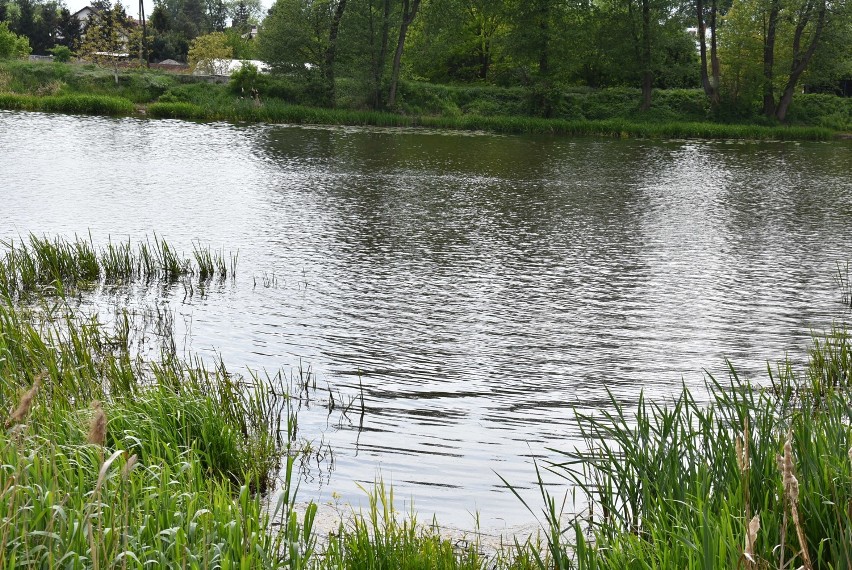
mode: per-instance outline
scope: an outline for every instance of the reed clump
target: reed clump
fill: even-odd
[[[237,255],[216,251],[198,244],[193,245],[194,261],[185,257],[164,239],[157,236],[133,246],[130,242],[108,242],[105,246],[96,247],[91,240],[77,237],[72,240],[57,238],[51,239],[31,234],[26,239],[0,243],[5,252],[0,259],[0,293],[12,298],[19,298],[31,294],[43,295],[53,293],[61,295],[68,290],[87,289],[103,284],[115,285],[138,281],[150,282],[156,280],[168,283],[197,277],[200,282],[207,282],[214,279],[222,281],[235,275]]]
[[[638,559],[648,568],[849,568],[852,564],[852,465],[848,451],[852,442],[852,385],[849,380],[851,341],[845,330],[835,330],[814,341],[807,365],[801,371],[786,363],[770,373],[762,383],[742,380],[731,366],[728,382],[707,378],[708,402],[699,402],[687,387],[667,403],[651,403],[642,398],[630,412],[612,396],[609,408],[615,411],[592,414],[577,412],[577,422],[587,449],[581,451],[553,450],[565,458],[549,466],[552,471],[568,480],[591,507],[566,528],[555,513],[548,517],[550,543],[559,567],[584,569],[632,568]]]
[[[114,329],[80,313],[60,291],[96,276],[103,280],[104,255],[114,256],[113,268],[130,267],[139,272],[138,253],[127,266],[127,247],[98,250],[87,244],[36,239],[8,254],[0,268],[3,284],[17,283],[16,292],[29,291],[25,306],[6,293],[0,295],[0,401],[5,403],[0,438],[0,567],[52,568],[235,567],[266,568],[298,566],[303,557],[298,549],[290,553],[286,545],[306,535],[300,522],[276,531],[270,523],[277,510],[292,510],[292,504],[281,503],[266,509],[260,495],[270,487],[283,457],[300,452],[279,431],[294,419],[287,395],[262,376],[241,377],[230,373],[220,361],[211,365],[194,358],[179,358],[165,341],[158,358],[149,361],[133,354],[127,322],[119,321]],[[168,258],[163,245],[151,255]],[[291,470],[282,484],[290,486]]]

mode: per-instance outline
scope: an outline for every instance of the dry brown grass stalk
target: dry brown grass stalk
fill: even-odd
[[[94,411],[94,414],[91,420],[87,437],[88,443],[103,446],[106,438],[106,434],[107,418],[102,406],[101,402],[96,400],[92,402],[91,406]]]
[[[138,460],[138,454],[132,454],[127,460],[122,470],[122,479],[127,479],[134,468]]]
[[[11,413],[5,424],[5,428],[9,428],[16,424],[19,424],[23,422],[29,414],[33,404],[34,400],[42,381],[42,376],[36,377],[32,386],[28,391],[24,393],[18,406]]]
[[[749,566],[752,567],[756,565],[756,558],[754,550],[755,543],[760,527],[760,519],[759,514],[755,514],[749,523],[746,535],[746,540],[744,552],[744,556],[749,563]]]
[[[784,455],[778,457],[778,462],[782,477],[784,491],[786,499],[790,507],[790,513],[796,530],[797,536],[800,546],[800,552],[805,570],[813,570],[813,566],[811,561],[807,542],[798,508],[799,490],[799,483],[794,473],[794,465],[792,451],[792,434],[788,433],[784,448]],[[784,541],[782,541],[782,562],[783,560],[783,549]]]

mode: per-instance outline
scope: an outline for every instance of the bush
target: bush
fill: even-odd
[[[58,45],[48,50],[53,56],[55,61],[61,63],[67,62],[72,58],[73,52],[66,46]]]
[[[27,38],[23,36],[19,36],[11,31],[8,26],[8,22],[0,22],[0,59],[8,59],[25,57],[31,53],[31,49]]]
[[[265,76],[260,73],[256,66],[247,63],[243,63],[241,68],[231,75],[231,79],[228,85],[228,89],[233,93],[241,97],[247,97],[256,98],[261,93],[265,91],[267,82]]]

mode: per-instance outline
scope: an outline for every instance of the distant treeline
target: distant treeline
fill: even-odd
[[[708,106],[707,120],[786,122],[793,98],[806,87],[811,92],[839,94],[842,83],[852,78],[852,5],[819,0],[581,0],[572,3],[556,0],[278,0],[265,15],[258,0],[162,0],[155,5],[143,34],[122,32],[125,51],[154,62],[170,58],[195,64],[207,58],[262,59],[300,88],[301,104],[368,110],[403,110],[401,81],[462,86],[492,86],[523,90],[533,102],[536,115],[546,118],[558,116],[568,93],[580,89],[637,88],[636,108],[651,110],[656,89],[701,89]],[[60,44],[86,55],[80,40],[86,31],[57,0],[0,0],[0,20],[6,21],[10,32],[29,39],[33,53],[42,53]],[[101,0],[92,5],[99,14],[119,11]]]

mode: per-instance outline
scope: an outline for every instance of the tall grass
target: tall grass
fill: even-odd
[[[404,570],[425,568],[471,570],[484,570],[490,563],[489,557],[481,553],[476,542],[455,546],[452,541],[442,536],[436,524],[425,526],[419,524],[414,513],[402,518],[394,507],[393,490],[385,487],[384,483],[380,482],[368,494],[368,510],[354,517],[350,526],[341,526],[340,530],[331,537],[327,547],[323,553],[322,568],[346,570],[371,569],[397,569]]]
[[[217,252],[197,244],[193,246],[195,264],[178,252],[165,240],[154,235],[153,241],[140,242],[135,248],[128,242],[108,242],[104,247],[95,247],[91,240],[76,238],[72,241],[60,238],[50,239],[31,234],[26,240],[0,244],[6,251],[0,259],[0,292],[12,297],[19,297],[36,291],[40,293],[90,287],[100,282],[115,284],[138,280],[149,281],[157,279],[171,283],[181,278],[197,276],[202,282],[215,278],[223,280],[229,275],[233,277],[237,260],[237,254],[225,255],[223,251]]]
[[[0,402],[4,402],[3,423],[7,429],[0,436],[0,567],[66,567],[111,568],[174,567],[268,568],[301,564],[305,550],[289,548],[311,534],[297,521],[276,532],[269,521],[293,506],[281,502],[271,512],[263,507],[260,494],[269,488],[282,458],[299,452],[282,433],[296,430],[288,396],[268,379],[254,375],[246,377],[231,375],[220,361],[214,368],[194,359],[182,359],[167,348],[156,361],[144,361],[130,350],[126,323],[111,330],[95,319],[79,315],[60,297],[58,301],[37,295],[21,308],[8,295],[0,298]],[[34,251],[13,258],[53,279],[83,276],[80,259],[92,260],[92,255],[73,257],[68,249],[51,250],[43,266]],[[292,458],[288,458],[284,486],[292,485]],[[19,270],[21,263],[5,263],[3,271]]]
[[[87,280],[147,275],[145,267],[155,268],[160,276],[169,265],[169,246],[146,243],[135,250],[123,242],[96,249],[90,242],[34,239],[7,256],[0,268],[4,283],[31,283],[25,306],[9,295],[0,295],[0,401],[4,404],[0,419],[5,427],[0,440],[0,568],[319,568],[457,568],[462,569],[529,568],[529,552],[501,552],[498,558],[480,553],[475,542],[461,547],[442,535],[436,525],[420,525],[413,515],[401,519],[393,506],[393,491],[379,484],[370,496],[370,508],[327,539],[321,549],[313,525],[317,507],[309,505],[303,517],[296,515],[296,462],[305,452],[297,434],[296,404],[308,396],[310,373],[290,378],[231,374],[222,362],[205,363],[194,357],[180,357],[166,337],[156,358],[146,360],[132,350],[131,341],[139,326],[125,310],[110,326],[77,311],[61,292]],[[204,271],[223,272],[224,256],[196,246]],[[280,497],[270,508],[263,497],[276,482],[282,486]],[[284,480],[272,480],[281,467]],[[168,330],[168,321],[155,326]]]
[[[852,563],[852,398],[849,374],[852,370],[850,336],[840,329],[814,342],[806,370],[796,373],[791,366],[782,366],[761,385],[741,379],[732,368],[727,383],[708,378],[709,404],[698,403],[687,387],[669,403],[652,403],[643,399],[629,412],[611,395],[609,410],[591,414],[576,412],[585,446],[583,451],[554,450],[565,458],[551,465],[551,470],[567,479],[591,505],[585,517],[566,530],[552,511],[547,518],[551,527],[550,546],[561,568],[785,568],[848,568]]]
[[[234,104],[206,107],[188,102],[154,103],[148,107],[148,114],[153,117],[198,120],[222,120],[298,124],[343,125],[391,127],[424,127],[457,130],[474,130],[510,134],[543,134],[585,136],[602,136],[624,138],[673,138],[785,140],[831,140],[835,135],[834,130],[822,127],[803,127],[769,126],[677,121],[661,122],[646,122],[625,119],[581,120],[548,119],[522,116],[490,116],[474,115],[452,116],[408,116],[384,112],[313,108],[286,104],[271,100],[260,106],[243,102]]]
[[[0,108],[12,110],[42,111],[49,112],[114,116],[130,115],[134,113],[135,108],[132,102],[120,97],[103,95],[77,94],[42,96],[8,93],[0,93]]]

